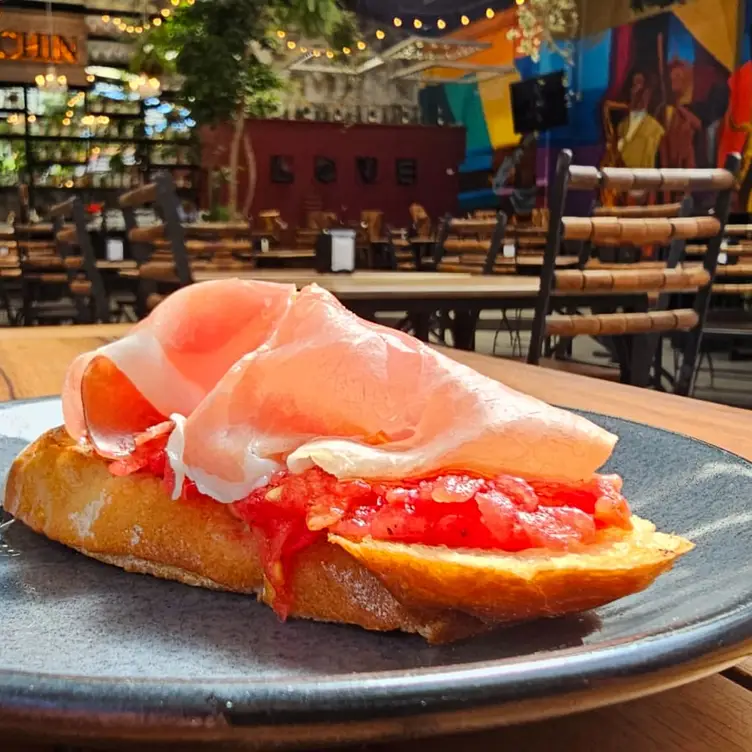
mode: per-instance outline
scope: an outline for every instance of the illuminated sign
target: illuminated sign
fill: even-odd
[[[76,64],[78,60],[78,43],[76,39],[67,38],[57,34],[52,35],[41,33],[18,31],[3,29],[0,33],[0,60],[17,61],[36,61],[65,64]]]
[[[85,67],[88,61],[86,18],[82,15],[59,13],[52,14],[52,26],[45,14],[22,11],[5,11],[0,14],[0,81],[33,83],[35,77],[48,65],[56,65],[72,84],[86,84]]]

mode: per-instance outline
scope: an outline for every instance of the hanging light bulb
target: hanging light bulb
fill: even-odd
[[[416,18],[413,22],[413,25],[415,29],[420,29],[423,27],[423,23],[420,19]]]
[[[493,19],[495,15],[495,11],[491,8],[487,8],[486,11],[486,17],[489,19]]]
[[[58,75],[55,66],[51,64],[47,68],[46,74],[40,74],[35,77],[35,81],[40,88],[44,88],[47,91],[58,93],[67,91],[67,77],[64,75]],[[49,0],[46,4],[46,15],[48,23],[48,33],[51,40],[54,36],[54,27],[52,11],[52,2]]]
[[[440,31],[441,30],[445,29],[447,24],[444,20],[440,18],[440,19],[437,20],[437,27]]]
[[[393,20],[393,23],[395,27],[401,27],[403,22],[402,21],[399,17],[395,17]]]
[[[470,22],[470,18],[466,15],[462,15],[460,21],[461,19],[461,24],[467,26]]]

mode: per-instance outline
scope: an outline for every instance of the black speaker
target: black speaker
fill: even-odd
[[[563,71],[522,81],[510,85],[513,121],[515,132],[521,134],[543,131],[568,124],[568,113],[567,90]]]

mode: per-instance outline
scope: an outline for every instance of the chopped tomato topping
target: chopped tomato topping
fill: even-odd
[[[491,480],[455,473],[397,483],[356,480],[341,481],[317,467],[298,475],[278,473],[269,485],[228,506],[234,515],[245,521],[259,536],[266,581],[274,589],[273,607],[284,619],[291,606],[292,589],[289,575],[294,556],[331,532],[356,541],[369,536],[383,541],[495,551],[516,552],[537,547],[557,551],[575,550],[594,541],[598,530],[611,527],[631,530],[629,505],[621,493],[621,478],[602,474],[577,485],[502,475]],[[109,470],[118,476],[142,470],[162,478],[170,495],[174,491],[175,477],[165,453],[167,434],[158,434],[141,443],[129,458],[112,463]],[[217,503],[201,493],[192,481],[185,479],[181,494],[183,503]]]

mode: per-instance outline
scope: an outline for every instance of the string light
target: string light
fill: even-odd
[[[395,27],[401,27],[403,22],[402,21],[399,17],[395,17],[393,20],[393,23]]]
[[[135,29],[135,27],[131,25],[128,25],[126,28],[127,33],[133,33]]]
[[[27,119],[29,123],[33,123],[37,121],[36,115],[32,114],[30,114]]]
[[[286,37],[286,33],[284,30],[280,29],[276,31],[278,38],[283,39]]]
[[[313,57],[318,58],[321,56],[321,51],[317,49],[315,49],[312,51]]]
[[[172,14],[169,8],[165,8],[160,11],[161,15],[165,18],[170,18],[168,17]]]
[[[375,35],[377,39],[382,40],[385,38],[385,33],[383,30],[379,29],[375,31]]]
[[[67,110],[65,114],[65,117],[68,118],[72,118],[74,114],[72,110]]]
[[[357,43],[357,48],[361,51],[365,50],[367,46],[365,42],[361,40],[360,39]]]
[[[287,45],[288,49],[293,50],[297,47],[296,42],[292,40],[287,41]]]
[[[326,57],[329,59],[333,59],[334,57],[334,53],[331,49],[327,49],[329,50],[326,50]]]
[[[446,28],[446,23],[443,19],[439,18],[437,22],[437,29],[442,30]]]
[[[162,24],[162,19],[159,17],[157,17],[153,19],[152,24],[153,26],[158,27]]]
[[[103,14],[101,20],[106,24],[108,24],[110,21],[111,20],[109,15],[105,14],[104,16]]]
[[[422,21],[417,18],[413,20],[413,25],[415,29],[421,29],[423,25]]]
[[[350,47],[345,46],[345,47],[342,48],[343,53],[346,55],[350,55],[352,51]]]
[[[136,26],[135,28],[135,32],[140,35],[143,31],[144,30],[142,26]]]
[[[299,47],[300,53],[305,54],[308,52],[308,48],[303,46]]]
[[[466,15],[462,15],[461,19],[460,19],[462,25],[467,26],[470,22],[470,18]]]
[[[96,79],[96,77],[92,74],[88,74],[86,78],[87,82],[92,83],[94,83]]]
[[[70,179],[69,179],[67,180],[66,180],[64,185],[66,189],[67,188],[73,188],[74,186],[74,181]]]
[[[71,120],[69,117],[65,117],[62,121],[62,125],[65,126],[70,126],[71,124]]]
[[[486,11],[486,17],[489,19],[493,19],[495,15],[495,13],[493,9],[489,7]]]
[[[121,24],[121,20],[119,17],[115,17],[112,21],[114,25],[118,26]]]
[[[525,0],[516,0],[516,4],[519,5],[523,5]]]
[[[171,0],[171,4],[174,6],[178,6],[180,4],[180,0]]]

